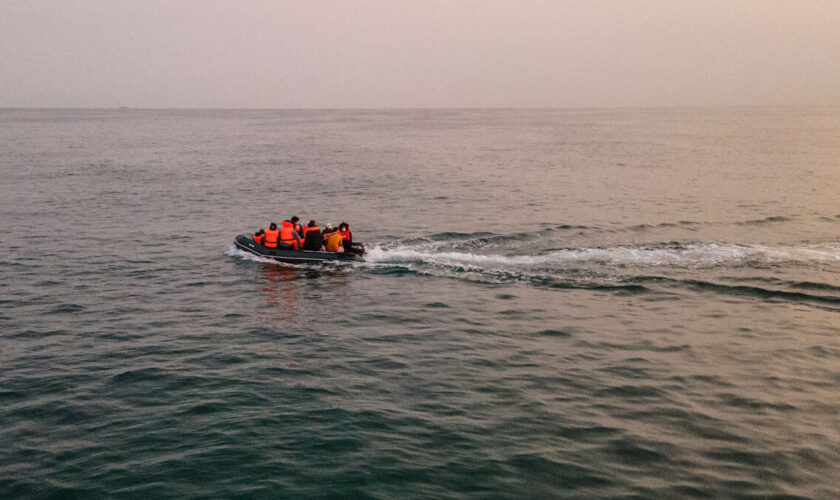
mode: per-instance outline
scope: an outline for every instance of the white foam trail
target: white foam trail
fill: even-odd
[[[632,247],[588,248],[561,250],[539,255],[485,255],[462,252],[447,252],[431,251],[426,248],[403,247],[389,248],[374,247],[366,253],[365,260],[370,263],[396,263],[419,262],[436,265],[482,268],[488,266],[520,266],[574,263],[598,263],[607,265],[648,267],[653,266],[708,267],[746,263],[809,262],[840,261],[840,246],[828,246],[774,247],[708,243],[701,243],[675,247]]]
[[[235,257],[239,257],[246,260],[259,261],[267,261],[267,259],[263,259],[259,257],[252,253],[243,251],[236,247],[235,245],[231,244],[225,253],[229,256]]]
[[[530,256],[526,255],[518,256],[486,255],[458,252],[436,252],[423,249],[416,249],[408,247],[399,247],[392,249],[386,249],[375,247],[365,253],[365,262],[420,262],[474,264],[495,264],[499,265],[510,264],[534,264],[544,261],[544,256]]]

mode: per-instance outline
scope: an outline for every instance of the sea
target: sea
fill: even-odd
[[[332,110],[0,109],[0,498],[351,498],[355,499],[730,498],[840,499],[840,107],[748,107],[744,108]],[[311,265],[278,264],[235,249],[233,239],[294,216],[323,225],[346,221],[367,250],[364,262]]]

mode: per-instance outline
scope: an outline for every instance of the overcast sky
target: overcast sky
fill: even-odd
[[[292,107],[296,108],[413,107],[574,107],[799,104],[840,104],[840,0],[296,0],[201,1],[197,0],[0,0],[0,107]]]

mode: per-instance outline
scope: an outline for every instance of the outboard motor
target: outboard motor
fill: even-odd
[[[349,252],[359,255],[363,255],[365,252],[365,248],[363,244],[361,243],[354,242],[350,244]]]

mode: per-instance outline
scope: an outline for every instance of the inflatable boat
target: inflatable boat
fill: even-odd
[[[361,243],[353,243],[350,249],[343,252],[311,251],[303,251],[294,249],[290,247],[282,247],[270,248],[257,243],[254,240],[250,235],[243,234],[237,236],[234,241],[235,246],[242,250],[264,258],[272,259],[280,262],[295,263],[311,263],[328,261],[359,262],[363,261],[364,247]]]

